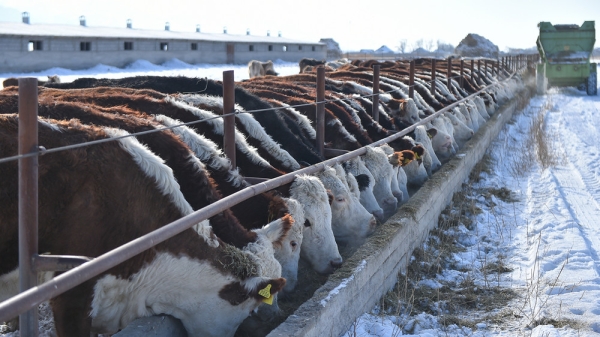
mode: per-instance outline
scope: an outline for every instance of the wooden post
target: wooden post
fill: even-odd
[[[415,65],[415,61],[413,60],[410,61],[409,74],[409,98],[414,99],[414,81]]]
[[[324,134],[325,130],[325,102],[324,104],[325,96],[325,70],[321,65],[317,69],[317,91],[316,100],[317,104],[316,111],[316,130],[317,134],[316,136],[317,148],[320,155],[324,158],[324,144],[325,138]]]
[[[432,59],[431,62],[432,62],[431,73],[431,82],[430,91],[433,97],[434,94],[435,96],[436,80],[436,59]]]
[[[18,206],[19,258],[19,292],[23,292],[37,285],[37,273],[32,259],[38,254],[38,156],[18,159],[18,194],[19,202]],[[19,85],[18,94],[18,110],[19,114],[18,125],[18,151],[19,155],[38,153],[38,78],[21,78],[17,80]],[[38,311],[36,307],[19,315],[19,328],[21,336],[38,336]]]
[[[224,150],[225,154],[229,159],[233,168],[236,168],[235,129],[235,115],[223,116],[224,123]],[[223,71],[223,115],[226,115],[234,112],[235,97],[234,78],[234,70]]]
[[[373,64],[373,96],[374,94],[372,101],[372,115],[373,119],[377,122],[379,122],[379,84],[380,66],[379,64],[375,64],[374,66]]]

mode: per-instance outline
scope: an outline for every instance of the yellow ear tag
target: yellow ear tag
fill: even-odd
[[[403,165],[401,166],[405,166],[409,163],[410,163],[411,160],[409,159],[404,159],[403,161]]]
[[[269,284],[263,289],[259,290],[258,294],[261,296],[263,296],[265,298],[261,301],[269,305],[272,305],[273,301],[273,297],[270,292],[271,286],[271,284]]]
[[[416,160],[420,159],[420,157],[415,151],[414,155],[415,153],[415,158]]]

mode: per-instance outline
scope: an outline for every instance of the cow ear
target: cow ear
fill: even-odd
[[[286,283],[286,279],[282,278],[277,278],[275,279],[271,279],[260,282],[253,292],[251,294],[256,300],[260,300],[268,303],[272,303],[272,299],[275,294],[282,290]]]
[[[279,219],[273,221],[260,229],[254,230],[259,234],[265,235],[269,241],[273,243],[274,246],[280,246],[285,238],[286,238],[289,231],[292,227],[294,223],[294,220],[292,216],[287,213],[285,216]]]
[[[402,163],[403,159],[403,153],[401,152],[394,152],[394,153],[388,156],[389,163],[394,167],[398,167]]]
[[[427,130],[427,135],[428,133],[429,138],[433,138],[435,137],[437,133],[437,129],[433,128],[431,128]]]

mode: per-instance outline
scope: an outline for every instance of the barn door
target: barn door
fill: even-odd
[[[231,64],[235,63],[234,62],[234,44],[228,44],[226,45],[227,55],[227,59],[226,63]]]

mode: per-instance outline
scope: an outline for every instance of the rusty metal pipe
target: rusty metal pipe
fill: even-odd
[[[93,258],[82,256],[56,255],[35,255],[33,258],[33,262],[36,272],[51,271],[66,271],[79,266],[85,263],[93,260]]]
[[[324,157],[325,125],[325,102],[324,104],[325,96],[325,71],[324,67],[320,66],[317,69],[317,77],[316,108],[316,145],[319,153],[321,157]]]
[[[224,125],[224,152],[229,159],[231,163],[232,168],[236,168],[236,156],[235,133],[235,115],[223,116]],[[223,71],[223,115],[234,113],[235,96],[234,77],[234,70]]]
[[[18,196],[19,200],[18,207],[19,278],[19,291],[22,293],[33,287],[37,286],[37,273],[34,267],[33,258],[38,253],[38,156],[18,159]],[[18,125],[18,151],[20,155],[38,152],[38,78],[19,78],[18,83],[18,110],[19,114]],[[19,315],[19,328],[21,336],[38,336],[38,312],[36,304]]]
[[[430,91],[432,96],[435,95],[436,77],[436,59],[432,59],[431,62],[432,62],[431,71],[431,82]]]
[[[373,87],[372,110],[372,115],[373,119],[377,122],[379,122],[379,84],[380,70],[380,66],[379,64],[375,64],[374,66],[373,64]]]
[[[414,83],[415,65],[415,61],[413,60],[410,61],[409,72],[409,98],[414,99]]]

